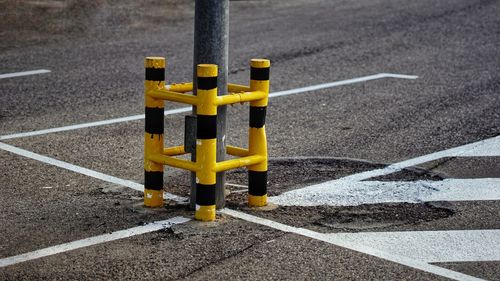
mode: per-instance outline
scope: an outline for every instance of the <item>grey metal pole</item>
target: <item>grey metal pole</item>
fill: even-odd
[[[194,92],[196,95],[196,68],[197,64],[203,63],[218,64],[218,95],[223,95],[227,93],[228,53],[229,12],[229,0],[195,0],[195,7],[194,43],[193,72]],[[217,116],[217,161],[222,161],[225,157],[226,112],[226,106],[222,106],[218,108]],[[223,208],[225,204],[224,195],[225,173],[217,173],[216,196],[216,205],[217,209]],[[191,209],[195,209],[196,187],[196,177],[194,172],[191,176],[191,190],[190,205]],[[195,161],[196,157],[195,153],[192,153],[192,160]],[[193,115],[197,109],[193,106]]]

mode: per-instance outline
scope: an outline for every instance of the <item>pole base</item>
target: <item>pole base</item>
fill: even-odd
[[[195,218],[196,220],[203,221],[214,221],[216,217],[216,207],[215,205],[203,206],[196,205]]]
[[[267,194],[265,195],[260,196],[256,196],[248,194],[248,206],[251,207],[263,207],[267,205]]]
[[[158,207],[163,207],[163,190],[153,190],[145,189],[144,194],[144,205],[147,207],[157,208]]]

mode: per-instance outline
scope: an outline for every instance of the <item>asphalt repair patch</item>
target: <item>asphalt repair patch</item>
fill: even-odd
[[[323,233],[344,232],[425,230],[442,229],[494,229],[499,228],[495,218],[500,210],[500,206],[496,201],[434,202],[365,204],[356,206],[315,206],[311,207],[297,206],[277,206],[263,210],[248,208],[246,204],[246,192],[234,192],[236,188],[242,191],[243,187],[228,186],[233,192],[226,197],[226,203],[228,207],[297,227],[302,227]],[[355,173],[382,168],[387,165],[352,159],[326,158],[281,158],[269,160],[269,194],[273,197],[284,192],[326,181],[338,179]],[[423,167],[410,167],[392,175],[385,176],[382,180],[395,180],[406,181],[429,180],[437,181],[446,178],[449,171],[434,170]],[[227,175],[227,182],[246,185],[246,173],[244,169],[231,171]]]

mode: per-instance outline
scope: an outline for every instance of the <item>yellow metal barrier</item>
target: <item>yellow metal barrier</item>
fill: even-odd
[[[216,213],[215,196],[216,173],[242,167],[248,167],[248,182],[249,186],[248,199],[249,206],[258,207],[267,205],[267,144],[265,132],[265,120],[269,89],[269,77],[270,61],[263,59],[251,59],[251,69],[250,86],[228,84],[228,95],[217,96],[217,65],[209,64],[201,64],[197,66],[197,96],[185,93],[193,91],[193,82],[164,86],[165,59],[158,57],[148,57],[145,61],[146,74],[145,89],[146,121],[144,165],[145,169],[145,186],[144,205],[151,207],[161,207],[163,203],[163,165],[166,165],[196,172],[196,204],[195,219],[205,221],[214,221]],[[197,106],[197,119],[196,162],[181,159],[173,157],[186,154],[184,146],[179,146],[164,148],[163,144],[164,100],[189,104]],[[240,158],[216,162],[217,106],[244,102],[250,102],[250,113],[248,149],[231,146],[226,147],[226,153]]]

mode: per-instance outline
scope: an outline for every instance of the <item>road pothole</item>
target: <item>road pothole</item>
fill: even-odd
[[[347,207],[340,209],[326,210],[320,213],[321,217],[312,224],[319,226],[337,230],[350,231],[371,230],[401,225],[413,225],[425,222],[438,220],[452,216],[455,212],[450,208],[430,203],[424,203],[416,204],[404,203],[390,204],[363,205],[359,206]]]

